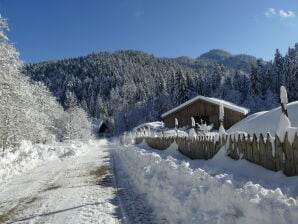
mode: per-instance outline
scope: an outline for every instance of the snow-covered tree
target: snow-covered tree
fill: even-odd
[[[8,30],[8,26],[6,20],[0,16],[0,129],[1,147],[5,148],[12,144],[16,144],[20,140],[26,137],[31,139],[33,136],[31,135],[32,125],[34,124],[34,120],[30,112],[30,106],[33,101],[29,85],[25,77],[21,75],[20,71],[22,64],[19,59],[19,55],[13,46],[9,43],[8,38],[4,32]],[[24,130],[29,129],[28,132]]]
[[[68,92],[66,97],[67,113],[65,117],[64,126],[65,130],[64,135],[64,139],[68,140],[79,139],[87,139],[91,137],[91,124],[88,118],[87,114],[82,108],[78,106],[76,97],[75,97],[73,93],[69,92]]]
[[[188,100],[187,93],[187,80],[185,74],[181,71],[183,70],[178,70],[175,75],[175,79],[174,96],[173,94],[174,99],[173,101],[176,106],[181,104]]]
[[[63,109],[45,86],[39,82],[33,82],[26,76],[22,73],[23,69],[23,65],[19,58],[19,54],[9,41],[5,33],[9,29],[6,20],[0,16],[0,148],[5,148],[16,145],[22,140],[29,140],[33,142],[45,142],[55,140],[62,140],[65,132],[64,120],[71,114],[76,114],[76,117],[81,120],[79,128],[80,132],[77,138],[84,138],[90,130],[87,124],[88,122],[86,114],[82,109],[76,108],[66,115]],[[73,75],[70,79],[75,82]],[[69,107],[73,108],[71,103]]]
[[[275,93],[278,93],[279,91],[279,89],[282,83],[283,77],[282,79],[283,62],[283,58],[281,54],[277,48],[274,56],[273,67],[273,76],[275,77],[274,82]]]

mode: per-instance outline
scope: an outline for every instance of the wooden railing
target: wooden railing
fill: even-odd
[[[206,136],[200,136],[195,139],[184,137],[139,137],[135,138],[135,143],[138,144],[145,140],[150,147],[161,150],[168,148],[174,141],[177,143],[179,151],[186,156],[192,159],[204,159],[206,160],[211,158],[218,152],[220,148],[224,147],[227,153],[227,155],[236,160],[241,159],[245,159],[251,162],[273,171],[278,171],[282,170],[288,176],[298,175],[298,137],[296,133],[293,143],[290,143],[287,133],[283,142],[281,142],[278,136],[272,137],[268,134],[265,138],[262,134],[258,137],[255,135],[252,136],[248,135],[240,134],[238,135],[227,135],[221,138],[218,138]]]

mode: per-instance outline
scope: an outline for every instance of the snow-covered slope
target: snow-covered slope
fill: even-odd
[[[272,110],[268,111],[259,112],[251,115],[239,122],[232,126],[227,132],[230,133],[239,131],[246,132],[250,134],[254,134],[254,133],[258,135],[262,132],[265,136],[269,131],[272,136],[274,136],[278,128],[281,112],[281,111],[280,107],[279,107]],[[288,106],[288,110],[289,118],[293,127],[298,127],[298,101],[294,101],[296,102],[289,103]]]

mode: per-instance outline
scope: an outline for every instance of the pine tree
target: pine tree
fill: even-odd
[[[175,77],[175,81],[174,98],[174,105],[176,106],[181,104],[188,100],[187,95],[187,80],[185,74],[180,69],[176,71]]]
[[[283,80],[282,76],[283,64],[283,58],[278,49],[276,49],[276,50],[273,63],[273,71],[274,81],[275,93],[278,94],[279,92],[280,87],[282,84],[282,80]]]
[[[257,68],[256,64],[251,64],[250,82],[250,90],[251,94],[260,96],[259,82],[257,74]]]

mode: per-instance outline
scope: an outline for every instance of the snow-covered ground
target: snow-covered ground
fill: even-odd
[[[15,175],[0,182],[0,223],[72,223],[119,223],[116,189],[113,185],[111,168],[110,167],[109,152],[104,150],[106,143],[102,141],[101,142],[85,143],[72,143],[64,144],[63,148],[61,144],[55,148],[60,150],[65,149],[61,154],[52,149],[51,160],[40,162],[35,155],[40,147],[44,149],[44,153],[48,153],[45,146],[26,147],[30,152],[25,160],[21,157],[22,163],[27,170],[20,175]],[[35,164],[35,168],[31,167],[25,165],[26,162]],[[16,169],[20,169],[20,166],[13,162]],[[72,154],[76,151],[76,155]]]
[[[91,223],[158,223],[155,218],[151,208],[144,201],[142,195],[136,194],[126,182],[126,179],[119,177],[117,163],[115,163],[111,152],[120,145],[110,143],[104,139],[99,141],[57,143],[51,146],[47,145],[32,145],[28,142],[23,142],[19,150],[13,149],[1,154],[2,161],[1,168],[2,177],[0,181],[0,223]]]
[[[272,172],[243,160],[239,161],[233,160],[226,156],[223,148],[213,159],[207,161],[199,160],[190,160],[182,155],[177,150],[177,145],[173,144],[169,149],[162,151],[151,149],[145,144],[141,144],[139,147],[131,145],[125,146],[119,146],[115,153],[115,157],[122,177],[125,177],[138,194],[142,194],[144,198],[152,208],[157,220],[162,220],[167,223],[269,223],[298,223],[298,177],[286,177],[280,172],[276,173]]]
[[[146,144],[125,146],[103,140],[102,141],[61,143],[54,147],[37,145],[33,146],[24,143],[23,147],[32,152],[27,155],[36,154],[39,148],[52,148],[53,154],[49,154],[46,150],[43,155],[53,155],[41,157],[31,156],[34,166],[24,166],[27,170],[20,172],[12,172],[14,168],[10,166],[11,174],[0,181],[0,223],[207,223],[298,223],[298,177],[286,177],[280,172],[272,172],[243,160],[235,161],[226,156],[223,148],[212,160],[190,160],[179,153],[175,144],[165,151],[160,151],[149,148]],[[17,156],[13,161],[24,161],[25,156]],[[61,150],[65,152],[58,153],[53,148]],[[20,166],[15,164],[15,170],[19,170]],[[77,153],[66,153],[73,150]]]

